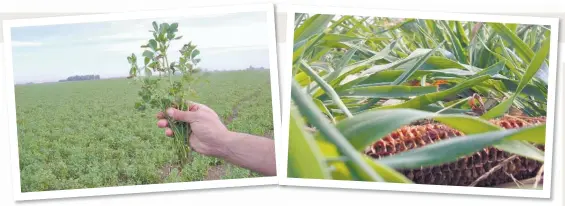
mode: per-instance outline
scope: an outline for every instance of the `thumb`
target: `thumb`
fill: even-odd
[[[175,120],[190,123],[196,121],[196,116],[195,112],[188,111],[184,111],[173,108],[169,108],[167,111],[167,115]]]

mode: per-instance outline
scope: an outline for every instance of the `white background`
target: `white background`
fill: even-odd
[[[12,198],[12,191],[8,139],[5,133],[0,133],[0,170],[0,206],[21,205],[121,205],[266,205],[270,206],[287,205],[410,205],[414,206],[433,205],[499,205],[526,206],[563,205],[563,156],[562,152],[563,142],[557,139],[563,136],[559,129],[556,134],[554,165],[554,178],[552,200],[536,199],[511,198],[463,195],[437,194],[379,191],[371,191],[271,186],[234,188],[193,191],[185,191],[97,197],[45,200],[22,202],[15,204]],[[515,13],[525,14],[552,13],[544,16],[558,16],[565,17],[565,0],[512,0],[475,0],[471,1],[437,0],[432,1],[410,0],[381,1],[359,0],[340,1],[336,0],[326,0],[322,1],[306,0],[299,1],[269,0],[256,1],[244,0],[209,0],[205,1],[185,0],[124,0],[120,1],[112,0],[81,1],[65,0],[10,0],[1,0],[0,5],[0,12],[26,12],[35,14],[39,12],[75,13],[80,12],[115,12],[173,8],[227,4],[254,3],[297,3],[309,5],[319,5],[411,10],[430,11],[486,13],[506,14]],[[5,130],[6,118],[0,118],[0,132]],[[556,122],[562,126],[561,109],[559,106]],[[5,102],[4,88],[0,88],[0,102]],[[7,115],[4,107],[0,107],[0,117]],[[563,63],[559,63],[559,69],[563,68]],[[560,51],[564,51],[562,43]],[[558,96],[559,104],[562,98]],[[562,79],[560,72],[558,79]],[[280,59],[285,58],[279,54]],[[559,87],[558,93],[562,91]],[[561,42],[565,41],[562,37]]]

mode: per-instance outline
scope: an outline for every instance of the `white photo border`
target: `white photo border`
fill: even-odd
[[[35,200],[80,197],[99,196],[125,194],[189,190],[271,185],[278,185],[278,176],[235,179],[204,181],[124,186],[108,187],[85,189],[78,189],[21,193],[18,143],[16,117],[14,83],[12,56],[11,29],[17,27],[64,24],[83,23],[126,20],[177,17],[186,17],[203,16],[217,14],[227,14],[247,12],[265,12],[268,26],[270,76],[272,100],[274,135],[275,142],[282,138],[280,130],[281,126],[281,111],[279,89],[279,75],[277,61],[277,52],[276,45],[274,4],[265,4],[230,5],[198,7],[168,10],[143,11],[103,14],[93,14],[57,17],[50,17],[27,19],[7,20],[3,21],[5,72],[6,79],[5,84],[8,127],[8,133],[10,148],[12,181],[13,193],[15,201]]]
[[[284,82],[280,85],[285,88],[283,110],[282,116],[283,120],[282,136],[288,139],[279,141],[280,155],[278,173],[279,179],[279,185],[333,188],[415,192],[449,194],[479,195],[488,196],[515,197],[540,198],[545,199],[551,198],[552,178],[553,171],[554,139],[555,133],[554,129],[555,123],[557,77],[559,18],[551,18],[480,14],[474,14],[439,12],[405,11],[401,10],[342,7],[295,5],[282,5],[281,10],[287,12],[286,44],[285,59],[280,60],[286,63],[281,66]],[[296,13],[325,14],[386,17],[397,18],[410,18],[444,20],[492,22],[547,25],[551,26],[550,46],[548,96],[548,108],[546,134],[544,176],[544,185],[542,190],[520,189],[490,188],[448,186],[432,185],[370,182],[335,180],[288,178],[287,174],[288,164],[289,125],[291,98],[290,84],[292,80],[291,67],[289,58],[293,55],[294,29],[294,17]]]

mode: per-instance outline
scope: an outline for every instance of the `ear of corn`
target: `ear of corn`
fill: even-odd
[[[460,157],[457,161],[446,164],[430,167],[423,167],[419,169],[409,170],[399,170],[415,183],[441,185],[490,187],[510,182],[536,177],[543,163],[523,157],[513,156],[507,152],[498,149],[494,147],[488,147],[469,156]],[[418,125],[410,125],[402,127],[386,136],[373,144],[365,150],[365,154],[373,158],[377,159],[439,142],[445,139],[454,138],[466,138],[463,133],[440,123],[426,122],[424,124]],[[545,123],[545,117],[541,117],[527,118],[523,119],[506,116],[502,118],[490,120],[490,122],[503,128],[508,129],[515,129]],[[536,145],[540,150],[545,148],[541,145]]]

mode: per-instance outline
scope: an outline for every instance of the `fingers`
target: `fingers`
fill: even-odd
[[[192,103],[189,109],[189,111],[184,111],[172,108],[170,108],[166,111],[167,115],[166,114],[162,112],[158,112],[156,115],[157,120],[158,118],[157,125],[160,128],[165,128],[165,135],[170,137],[174,135],[174,134],[171,128],[169,128],[168,120],[166,119],[167,117],[168,116],[175,120],[190,123],[196,121],[196,116],[195,111],[197,111],[202,108],[202,105],[197,103]]]
[[[184,111],[172,108],[168,108],[167,111],[168,116],[169,116],[175,120],[190,123],[196,121],[196,113],[192,111]]]
[[[166,128],[165,130],[165,134],[168,136],[172,136],[173,135],[173,131],[169,128]]]
[[[165,119],[160,119],[157,123],[158,127],[160,128],[164,128],[168,127],[168,121]]]
[[[157,119],[165,119],[165,116],[163,112],[158,112],[156,116]]]

